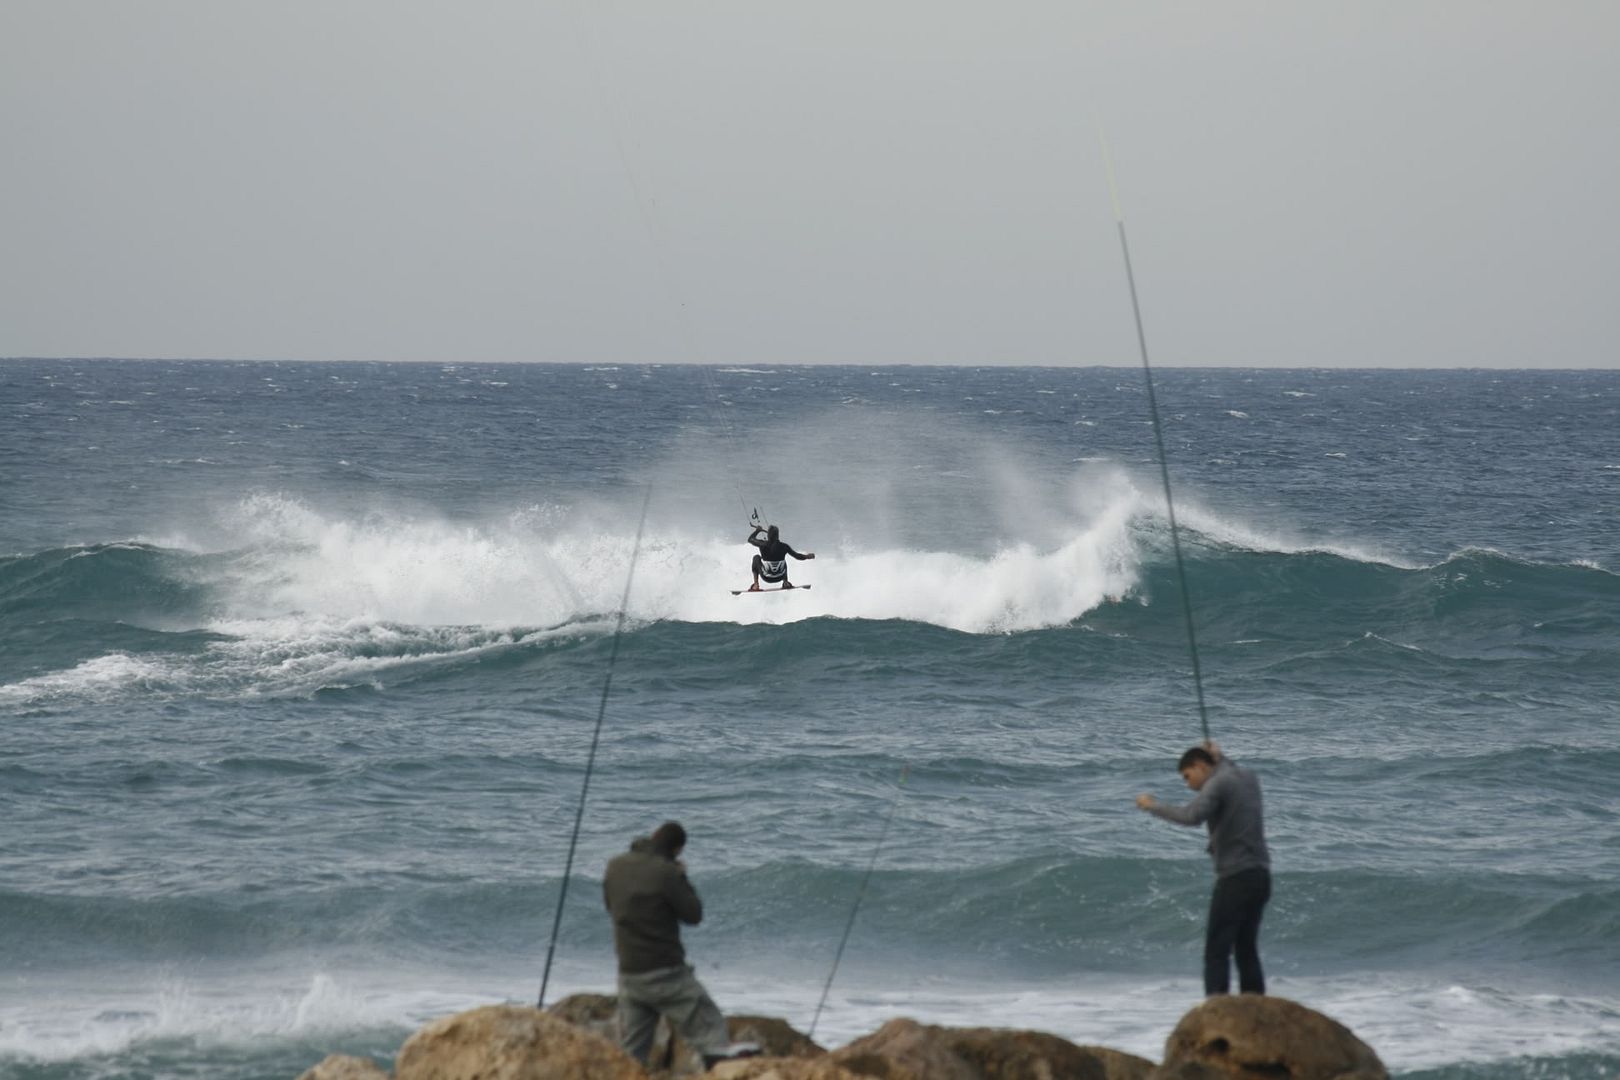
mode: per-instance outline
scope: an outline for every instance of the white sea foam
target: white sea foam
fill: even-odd
[[[320,973],[304,977],[303,984],[269,974],[251,982],[208,977],[187,979],[171,973],[154,976],[153,980],[98,978],[93,985],[80,985],[65,977],[53,979],[40,997],[0,1005],[0,1059],[54,1062],[117,1054],[141,1043],[166,1039],[194,1040],[198,1056],[219,1056],[219,1048],[240,1048],[259,1042],[398,1026],[410,1029],[434,1017],[486,1003],[467,990],[401,991],[378,979],[355,981]]]
[[[241,638],[335,642],[364,633],[399,633],[386,627],[555,627],[613,611],[619,603],[634,539],[621,518],[611,530],[596,515],[535,511],[496,525],[473,526],[383,518],[352,519],[322,514],[293,499],[258,495],[241,506],[241,527],[251,549],[222,584],[227,609],[210,627]],[[1029,531],[1055,538],[1045,547],[1021,539],[985,556],[903,547],[822,549],[814,562],[790,562],[791,576],[815,589],[781,597],[732,596],[730,591],[750,584],[750,550],[733,538],[699,534],[678,523],[651,521],[639,554],[628,614],[639,620],[784,622],[819,616],[917,620],[968,632],[1000,632],[1061,625],[1128,591],[1136,580],[1136,554],[1129,527],[1139,505],[1133,491],[1121,489],[1097,511],[1063,528],[1025,508]]]
[[[115,1053],[151,1039],[190,1039],[210,1057],[281,1040],[394,1028],[406,1033],[437,1017],[485,1004],[532,1000],[534,972],[481,970],[478,974],[308,969],[223,976],[162,974],[145,983],[137,976],[77,984],[68,976],[0,995],[0,1060],[59,1062]],[[1273,977],[1270,992],[1298,1001],[1347,1025],[1395,1072],[1575,1055],[1620,1053],[1620,999],[1535,991],[1517,992],[1422,977],[1378,975],[1374,983],[1350,977],[1299,979]],[[836,1048],[899,1016],[939,1025],[1012,1027],[1048,1031],[1078,1043],[1105,1045],[1157,1061],[1175,1024],[1202,996],[1193,979],[1150,979],[1078,973],[1072,979],[990,984],[896,973],[877,983],[844,978],[834,986],[816,1030],[817,1041]],[[700,975],[723,1009],[783,1017],[802,1031],[810,1025],[823,980],[809,976],[788,981],[734,968],[701,969]],[[611,992],[610,978],[575,961],[559,963],[552,980],[552,1002],[575,991]]]
[[[123,689],[132,684],[226,692],[307,694],[324,688],[382,685],[402,670],[517,647],[553,634],[596,634],[612,627],[633,550],[638,562],[627,614],[635,621],[784,623],[819,617],[922,622],[967,633],[1005,633],[1068,625],[1101,605],[1128,597],[1139,583],[1142,559],[1164,557],[1164,518],[1155,485],[1141,487],[1122,467],[1099,458],[1078,462],[1069,475],[1054,479],[1003,447],[963,449],[950,431],[890,430],[862,416],[831,438],[818,427],[777,439],[784,459],[818,462],[825,475],[800,475],[767,494],[784,521],[805,524],[787,538],[818,553],[814,562],[789,562],[792,580],[815,588],[781,595],[731,595],[752,580],[741,528],[720,534],[714,523],[737,516],[723,495],[735,486],[714,446],[676,447],[653,475],[654,497],[642,544],[636,549],[633,503],[542,504],[455,522],[421,511],[359,511],[274,492],[255,493],[209,518],[207,544],[170,534],[162,545],[230,554],[191,566],[213,603],[202,625],[229,638],[161,664],[118,654],[0,689],[11,698]],[[1327,552],[1362,562],[1401,565],[1379,552],[1256,530],[1183,494],[1176,505],[1181,522],[1218,543],[1262,552]],[[856,458],[839,459],[844,444],[860,444]]]
[[[381,685],[388,675],[489,654],[549,639],[602,631],[603,619],[570,626],[535,630],[403,626],[358,619],[316,619],[284,617],[253,620],[220,620],[210,628],[231,638],[210,645],[192,682],[217,683],[222,691],[250,683],[255,693],[305,695],[319,690]]]
[[[557,566],[555,545],[515,528],[455,525],[436,520],[375,516],[355,518],[318,512],[300,501],[277,495],[258,495],[245,500],[237,511],[237,529],[253,554],[237,566],[237,578],[226,585],[230,618],[274,618],[294,613],[317,618],[357,619],[419,625],[541,625],[563,621],[596,599],[591,590],[580,592],[575,577]],[[587,570],[592,560],[591,552],[573,552]],[[596,553],[605,565],[618,564],[608,551]],[[602,602],[596,612],[613,607]]]
[[[1176,503],[1176,515],[1179,523],[1219,543],[1252,551],[1291,554],[1317,553],[1334,555],[1357,562],[1390,566],[1402,569],[1420,569],[1418,565],[1397,558],[1380,550],[1340,541],[1325,542],[1292,535],[1281,529],[1262,531],[1205,508],[1195,501],[1178,497]]]
[[[68,696],[98,700],[116,697],[134,688],[159,689],[173,686],[184,679],[183,672],[168,660],[161,661],[115,652],[85,661],[68,670],[48,673],[0,686],[0,703],[19,705]]]
[[[1376,1049],[1389,1067],[1401,1071],[1434,1068],[1460,1063],[1490,1063],[1525,1057],[1556,1057],[1575,1054],[1620,1052],[1620,1000],[1557,994],[1511,992],[1485,985],[1465,986],[1443,982],[1420,982],[1387,986],[1381,977],[1376,985],[1315,984],[1309,1003],[1344,1023]]]
[[[456,653],[506,647],[528,633],[598,621],[618,608],[634,543],[630,512],[605,505],[535,506],[471,524],[422,516],[332,510],[275,492],[243,498],[221,521],[222,546],[240,553],[210,570],[217,609],[207,626],[240,641],[288,678],[339,683],[366,680],[372,671]],[[818,538],[815,562],[789,562],[791,579],[815,589],[782,596],[730,595],[750,583],[750,551],[737,535],[716,535],[709,513],[695,513],[679,487],[653,500],[628,609],[633,620],[788,622],[814,617],[911,620],[971,633],[1000,633],[1068,624],[1101,604],[1127,596],[1137,583],[1144,544],[1163,531],[1158,499],[1143,495],[1123,470],[1106,462],[1083,461],[1066,491],[1030,479],[1015,460],[989,454],[972,468],[992,481],[976,486],[987,502],[973,511],[980,520],[981,551],[963,551],[949,531],[932,530],[945,544],[920,544],[906,538],[906,517],[891,504],[911,489],[852,479],[843,505],[796,513],[792,520],[818,521],[835,536]],[[1325,551],[1362,562],[1395,563],[1380,552],[1262,532],[1183,498],[1177,514],[1190,529],[1230,546],[1287,553]],[[931,498],[951,498],[952,489],[941,485]]]

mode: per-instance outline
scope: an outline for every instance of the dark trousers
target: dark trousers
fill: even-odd
[[[1263,910],[1271,895],[1270,871],[1258,867],[1217,879],[1211,900],[1204,959],[1204,979],[1206,995],[1227,994],[1230,988],[1230,965],[1234,952],[1239,975],[1240,990],[1244,993],[1265,994],[1265,985],[1257,944]]]

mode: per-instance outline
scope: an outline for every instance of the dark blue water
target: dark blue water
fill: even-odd
[[[450,1008],[534,997],[626,573],[637,568],[551,994],[612,985],[611,943],[594,891],[601,864],[635,833],[677,816],[692,834],[687,861],[711,912],[688,946],[723,1006],[807,1023],[885,816],[896,815],[819,1032],[836,1044],[899,1014],[937,1022],[1031,1026],[1156,1057],[1177,1017],[1195,1001],[1209,870],[1199,837],[1134,811],[1137,791],[1179,798],[1174,759],[1200,732],[1184,623],[1140,372],[1110,369],[556,367],[6,361],[0,370],[0,1074],[23,1077],[291,1077],[333,1049],[389,1057],[408,1030]],[[1611,1077],[1620,1063],[1620,470],[1620,372],[1160,371],[1158,387],[1213,734],[1265,781],[1278,887],[1262,940],[1273,988],[1346,1021],[1402,1076]],[[792,567],[810,593],[732,597],[748,580],[747,518],[755,508],[817,560]]]

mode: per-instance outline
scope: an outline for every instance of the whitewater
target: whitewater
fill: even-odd
[[[807,1023],[884,813],[899,810],[818,1035],[836,1045],[901,1014],[933,1022],[1034,1027],[1151,1056],[1196,995],[1209,870],[1199,838],[1134,812],[1137,791],[1179,798],[1173,760],[1198,734],[1179,594],[1139,372],[1104,369],[825,368],[0,361],[0,386],[0,845],[0,1075],[292,1077],[332,1050],[388,1057],[423,1019],[484,1002],[532,999],[631,554],[636,574],[553,985],[565,992],[611,987],[611,936],[592,899],[604,860],[666,816],[687,823],[691,872],[711,911],[688,948],[723,1007]],[[1265,781],[1278,887],[1261,940],[1273,988],[1349,1023],[1401,1077],[1609,1077],[1620,1067],[1620,807],[1612,793],[1620,681],[1620,376],[1605,372],[1323,371],[1165,371],[1159,391],[1215,735]],[[748,515],[756,508],[814,561],[790,565],[809,592],[733,597],[748,581]]]

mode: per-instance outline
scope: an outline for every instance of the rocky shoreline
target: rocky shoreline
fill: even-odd
[[[990,1028],[946,1028],[898,1018],[834,1051],[825,1050],[781,1019],[743,1015],[727,1017],[732,1039],[759,1043],[763,1056],[723,1062],[705,1074],[720,1080],[1387,1080],[1388,1074],[1375,1052],[1342,1024],[1285,998],[1243,995],[1208,998],[1189,1011],[1167,1037],[1162,1063],[1104,1047],[1078,1045],[1045,1032]],[[614,998],[578,993],[543,1011],[518,1005],[490,1005],[435,1020],[408,1038],[397,1056],[392,1080],[641,1080],[702,1075],[702,1062],[661,1024],[648,1069],[621,1051],[614,1040]],[[389,1080],[391,1074],[370,1059],[334,1054],[304,1073],[298,1080]]]

